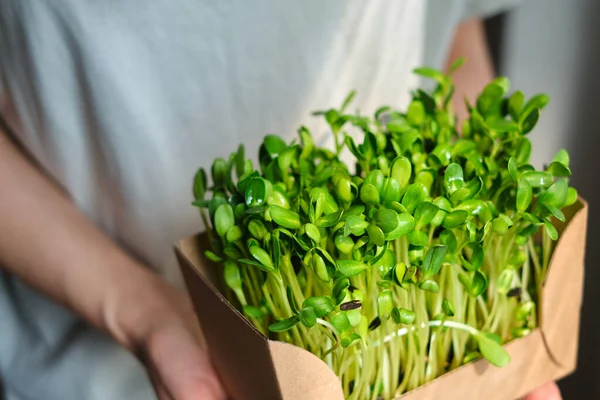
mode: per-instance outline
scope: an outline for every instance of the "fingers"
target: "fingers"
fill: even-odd
[[[528,395],[524,400],[562,400],[562,395],[561,397],[560,391],[556,383],[552,382],[545,385]]]
[[[151,363],[157,372],[158,378],[174,400],[195,400],[199,399],[212,400],[225,400],[225,394],[217,378],[207,357],[198,345],[196,340],[190,331],[181,327],[172,326],[160,333],[148,343],[148,351]]]
[[[175,400],[169,393],[165,386],[163,384],[160,377],[154,368],[150,366],[148,369],[149,376],[154,388],[155,392],[157,396],[158,400]]]

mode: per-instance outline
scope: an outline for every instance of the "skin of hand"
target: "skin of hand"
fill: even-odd
[[[155,308],[146,310],[151,314],[146,317],[152,322],[146,329],[140,331],[141,335],[135,342],[142,346],[140,357],[147,366],[151,378],[154,384],[159,400],[192,400],[196,399],[221,400],[226,398],[225,394],[204,350],[198,340],[200,336],[199,327],[194,323],[196,319],[190,302],[187,296],[169,287],[164,287],[163,303]]]
[[[525,400],[562,400],[562,396],[558,387],[555,382],[551,382],[541,387],[530,394],[523,399]]]
[[[163,281],[146,267],[129,256],[81,213],[65,193],[34,165],[3,132],[0,126],[0,231],[0,264],[3,268],[70,309],[132,351],[145,363],[160,400],[190,400],[195,399],[220,400],[226,398],[199,340],[199,331],[190,301],[186,295]]]

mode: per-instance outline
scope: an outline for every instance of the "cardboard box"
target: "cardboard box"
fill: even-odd
[[[404,400],[439,399],[452,400],[484,399],[489,400],[505,400],[519,398],[545,383],[568,375],[576,368],[584,269],[584,256],[588,209],[584,200],[580,200],[565,210],[566,222],[557,225],[560,236],[552,257],[540,304],[540,326],[529,335],[512,341],[505,346],[511,357],[511,362],[504,368],[493,367],[484,359],[460,367],[400,397]],[[176,247],[176,252],[215,367],[233,400],[340,400],[344,398],[339,380],[326,364],[309,352],[290,344],[269,340],[252,327],[244,318],[219,292],[215,272],[219,270],[204,257],[203,250],[208,248],[205,236],[197,235],[181,241]]]

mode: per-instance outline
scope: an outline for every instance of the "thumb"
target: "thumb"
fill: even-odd
[[[562,400],[562,395],[561,397],[560,391],[558,387],[555,382],[551,382],[541,387],[527,396],[526,396],[524,400]]]
[[[148,350],[152,365],[162,384],[174,400],[195,400],[199,399],[212,400],[222,400],[226,398],[224,392],[207,356],[199,346],[193,335],[186,329],[173,327],[160,333],[149,341]]]

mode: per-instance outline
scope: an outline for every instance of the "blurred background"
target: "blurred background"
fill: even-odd
[[[570,152],[573,175],[572,184],[591,205],[588,226],[585,287],[580,336],[578,369],[575,374],[559,382],[565,399],[600,399],[600,374],[598,366],[600,351],[597,340],[600,321],[597,316],[597,308],[600,303],[600,246],[595,246],[600,240],[600,216],[598,212],[599,196],[597,182],[600,163],[598,151],[600,147],[600,75],[597,71],[600,65],[600,24],[597,19],[600,14],[600,0],[526,0],[514,9],[486,21],[486,28],[498,74],[506,76],[511,80],[513,87],[518,87],[528,96],[542,91],[550,95],[550,103],[542,114],[539,124],[531,135],[533,143],[533,162],[538,168],[549,161],[559,149],[564,148]]]

